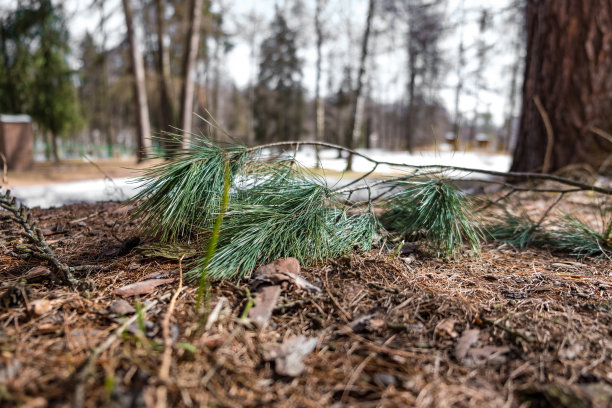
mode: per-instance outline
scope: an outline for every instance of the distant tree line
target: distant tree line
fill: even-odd
[[[350,146],[413,150],[421,146],[439,145],[444,139],[457,149],[474,148],[480,133],[491,139],[490,150],[508,150],[519,138],[514,169],[552,171],[578,159],[567,152],[569,144],[578,143],[581,162],[593,154],[605,161],[611,137],[602,113],[609,97],[604,73],[610,68],[597,33],[588,31],[597,26],[606,31],[609,18],[595,20],[598,9],[607,10],[612,0],[597,0],[597,6],[581,7],[579,0],[557,3],[552,0],[511,0],[494,12],[485,7],[473,6],[469,0],[372,0],[327,2],[320,0],[288,0],[275,5],[266,15],[257,9],[246,12],[223,0],[89,0],[87,12],[99,18],[81,39],[69,38],[69,17],[63,2],[47,0],[24,0],[0,12],[0,113],[30,113],[48,147],[47,156],[59,160],[58,140],[69,146],[106,145],[105,155],[111,156],[127,146],[143,160],[151,151],[168,156],[191,141],[191,133],[204,131],[217,139],[229,138],[249,145],[291,139],[316,139]],[[239,89],[227,73],[227,55],[239,43],[248,45],[251,55],[243,63],[255,72],[246,86]],[[486,95],[505,92],[504,126],[494,125]],[[111,44],[111,23],[119,16],[125,24],[124,40]],[[504,83],[491,83],[490,68],[502,64]],[[580,16],[575,39],[561,28]],[[314,70],[314,95],[309,94],[305,77],[308,69]],[[444,107],[441,94],[453,94],[454,106]],[[592,88],[597,105],[591,109],[587,90]],[[559,43],[558,49],[544,49],[542,43]],[[524,101],[520,123],[517,117],[521,95]],[[568,63],[567,55],[574,55],[574,65]],[[523,71],[527,79],[521,93]],[[395,72],[398,81],[386,79]],[[306,50],[315,50],[315,60]]]

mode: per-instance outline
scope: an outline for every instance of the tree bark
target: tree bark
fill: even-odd
[[[172,85],[171,81],[170,60],[169,50],[165,43],[166,35],[166,23],[164,13],[164,4],[163,0],[156,0],[156,19],[157,31],[158,53],[157,68],[158,68],[160,96],[160,131],[165,132],[170,131],[170,127],[173,123],[174,119],[174,108],[173,99],[171,95]],[[171,147],[169,142],[166,137],[162,135],[162,143],[166,156],[169,155]]]
[[[363,80],[365,73],[367,56],[368,54],[368,44],[371,28],[371,24],[374,12],[375,4],[375,0],[369,0],[369,4],[364,35],[362,42],[361,55],[357,81],[357,87],[354,93],[354,97],[350,120],[345,144],[348,149],[353,149],[355,141],[358,138],[363,107],[363,100],[361,97],[361,92],[363,85]],[[345,171],[352,171],[353,158],[352,154],[349,154],[347,158],[347,165]]]
[[[134,97],[135,111],[137,118],[137,132],[136,136],[137,148],[137,157],[139,162],[145,159],[150,151],[151,145],[150,135],[151,137],[148,104],[146,89],[144,64],[142,55],[139,50],[133,23],[133,15],[130,0],[122,0],[126,22],[130,52],[132,73],[134,78]]]
[[[515,150],[511,171],[527,171],[554,172],[568,165],[581,163],[597,166],[605,160],[612,146],[609,142],[594,134],[594,129],[612,133],[612,82],[609,75],[612,70],[612,0],[529,0],[526,7],[527,27],[527,49],[523,95],[523,102],[517,146]],[[547,132],[545,124],[547,117],[551,123]]]
[[[190,19],[188,31],[183,64],[183,83],[181,95],[181,129],[183,133],[183,147],[186,148],[189,146],[192,129],[193,104],[194,90],[194,76],[195,66],[198,50],[202,12],[203,0],[191,0],[191,6]]]

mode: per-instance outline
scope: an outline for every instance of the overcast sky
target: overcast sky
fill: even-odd
[[[465,74],[476,69],[475,44],[479,36],[477,21],[481,8],[485,7],[495,16],[494,25],[489,31],[487,41],[494,45],[485,73],[485,82],[490,91],[479,91],[480,111],[490,110],[496,123],[501,125],[506,108],[509,79],[508,68],[514,57],[509,50],[509,40],[514,34],[510,28],[502,27],[500,11],[507,7],[509,0],[463,0],[466,22],[462,27],[463,38],[467,49],[467,62],[463,70]],[[251,44],[255,45],[257,51],[268,30],[269,24],[274,14],[275,3],[285,8],[291,1],[259,0],[213,0],[213,10],[224,8],[226,17],[226,28],[232,35],[231,40],[235,47],[224,58],[226,81],[233,81],[240,87],[244,87],[256,76],[257,64],[253,58]],[[324,13],[324,25],[331,38],[324,43],[323,77],[321,83],[323,95],[328,92],[327,86],[330,81],[335,88],[341,79],[342,67],[351,59],[356,67],[359,57],[359,38],[363,31],[367,9],[367,0],[334,0],[326,2]],[[375,55],[370,62],[370,83],[372,96],[382,102],[392,102],[404,98],[406,86],[406,66],[405,37],[399,32],[394,35],[383,34],[372,37],[371,49]],[[293,29],[301,28],[299,55],[304,62],[304,85],[311,97],[314,93],[316,54],[314,40],[314,0],[304,0],[303,19],[292,19],[288,22]],[[90,0],[65,0],[64,3],[74,51],[87,30],[96,33],[100,17],[99,9],[89,9]],[[441,84],[440,98],[452,116],[454,103],[454,88],[457,81],[457,53],[460,35],[460,30],[450,30],[444,38],[442,46],[450,64]],[[125,26],[121,0],[106,0],[105,13],[110,15],[107,24],[107,46],[114,46],[125,37]],[[447,0],[447,25],[453,25],[459,20],[462,0]],[[474,95],[464,94],[461,100],[461,110],[471,116],[476,100]],[[5,10],[14,7],[14,0],[0,0],[0,7]],[[253,24],[249,15],[256,15],[260,24]],[[72,64],[78,64],[78,55],[73,55]],[[348,41],[349,34],[353,37],[353,42]],[[327,72],[332,72],[331,82]]]

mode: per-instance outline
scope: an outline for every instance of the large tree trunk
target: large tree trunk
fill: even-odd
[[[553,172],[570,164],[584,163],[596,166],[604,160],[611,146],[609,142],[594,134],[593,129],[612,133],[612,82],[609,77],[612,70],[612,18],[612,0],[529,0],[526,7],[527,27],[527,48],[523,102],[517,145],[511,171],[526,171]],[[551,128],[546,130],[545,122],[549,117]]]
[[[183,66],[183,83],[181,95],[181,127],[183,134],[183,147],[188,147],[190,142],[190,138],[192,131],[193,102],[194,92],[194,78],[195,64],[197,56],[200,33],[203,0],[192,0],[191,5],[190,14],[191,18],[189,24]]]
[[[164,4],[163,0],[156,0],[156,16],[158,51],[158,56],[157,65],[159,78],[160,96],[160,130],[163,132],[169,132],[174,120],[174,110],[173,99],[171,95],[172,87],[171,81],[170,60],[169,50],[165,43],[166,35],[166,23],[164,13]],[[162,140],[163,146],[166,156],[168,156],[172,147],[167,137],[162,135]]]
[[[354,93],[354,97],[350,120],[345,144],[347,148],[352,149],[354,148],[354,144],[358,137],[361,123],[361,118],[364,104],[361,96],[361,92],[363,85],[366,66],[366,62],[368,53],[368,43],[370,35],[372,18],[373,18],[375,4],[375,0],[369,0],[369,4],[364,35],[362,42],[361,55],[357,81],[357,87]],[[353,155],[349,154],[347,158],[347,165],[345,171],[352,171]]]
[[[136,137],[137,145],[137,156],[139,162],[145,159],[151,148],[149,113],[147,96],[146,91],[144,63],[142,55],[139,50],[133,23],[133,15],[130,0],[123,0],[123,4],[126,21],[128,39],[130,47],[131,64],[132,72],[134,79],[134,97],[135,111],[137,118],[137,133]]]

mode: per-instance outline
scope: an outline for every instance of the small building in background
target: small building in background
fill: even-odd
[[[31,168],[33,164],[33,151],[34,141],[32,123],[30,115],[14,115],[0,114],[0,162],[6,161],[8,170],[26,170]],[[0,164],[4,166],[5,162]]]

